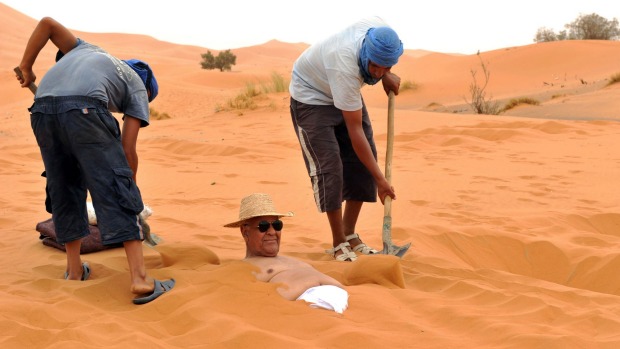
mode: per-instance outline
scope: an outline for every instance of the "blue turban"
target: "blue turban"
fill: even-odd
[[[158,84],[152,71],[148,64],[144,62],[137,59],[131,59],[123,61],[136,72],[143,82],[148,92],[150,92],[149,101],[150,102],[155,99],[158,93]]]
[[[388,27],[378,27],[376,28],[370,28],[367,32],[361,47],[359,63],[361,72],[365,82],[369,84],[374,84],[380,80],[371,77],[368,71],[368,60],[383,67],[392,67],[397,63],[399,58],[403,53],[403,45],[395,31]]]
[[[385,67],[391,67],[397,63],[399,58],[403,52],[403,45],[395,31],[388,27],[369,28],[365,38],[365,49],[370,60],[378,65]]]

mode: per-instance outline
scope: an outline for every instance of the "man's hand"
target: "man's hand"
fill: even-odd
[[[22,69],[19,67],[14,67],[14,71],[16,74],[16,78],[20,84],[22,88],[27,86],[35,95],[37,87],[34,83],[35,79],[36,81],[36,76],[32,70],[33,69]]]
[[[388,96],[390,91],[393,91],[395,95],[398,95],[400,86],[400,81],[401,81],[400,77],[390,72],[387,72],[382,78],[382,82],[384,90]]]
[[[395,192],[393,187],[389,184],[387,180],[384,179],[383,181],[377,183],[378,195],[383,205],[385,202],[385,198],[386,196],[390,196],[392,200],[395,200],[396,198]]]

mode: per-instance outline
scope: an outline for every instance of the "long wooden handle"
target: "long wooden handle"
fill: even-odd
[[[388,97],[388,113],[387,136],[387,146],[385,162],[385,176],[387,181],[391,184],[392,172],[393,141],[394,135],[394,103],[395,97],[394,92],[390,91]],[[384,201],[385,207],[384,211],[386,216],[390,214],[391,204],[391,197],[387,196]]]
[[[33,94],[36,94],[37,90],[37,87],[35,83],[33,82],[31,82],[28,87]],[[24,79],[23,74],[20,68],[15,66],[14,71],[21,79]]]
[[[385,162],[385,172],[384,174],[389,184],[391,184],[392,170],[393,139],[394,137],[394,94],[391,90],[388,95],[388,115],[387,138],[387,146]],[[384,250],[392,247],[391,238],[391,197],[387,195],[384,199],[384,214],[382,236],[384,246]]]

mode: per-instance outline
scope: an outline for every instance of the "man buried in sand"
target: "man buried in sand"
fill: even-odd
[[[348,294],[341,283],[329,276],[320,272],[307,263],[285,256],[278,256],[283,223],[279,218],[293,216],[292,212],[284,213],[277,212],[269,195],[260,193],[255,193],[243,198],[241,202],[238,220],[232,223],[226,224],[225,227],[239,227],[242,236],[246,244],[246,256],[243,260],[256,266],[261,269],[256,275],[257,279],[264,282],[277,283],[283,285],[276,290],[287,300],[304,300],[314,307],[328,309],[342,314],[348,305]]]

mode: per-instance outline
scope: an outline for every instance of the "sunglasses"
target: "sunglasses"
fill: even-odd
[[[273,226],[274,230],[277,231],[281,231],[283,227],[283,223],[282,221],[278,219],[271,222],[264,220],[263,220],[259,222],[257,227],[260,232],[264,233],[268,231],[270,226]]]

